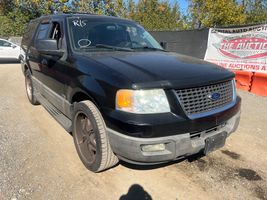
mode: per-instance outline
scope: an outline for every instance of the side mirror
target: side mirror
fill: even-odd
[[[55,56],[62,57],[64,53],[64,50],[58,49],[57,44],[57,40],[51,39],[45,39],[43,40],[38,40],[36,44],[36,47],[39,53],[47,55],[51,55]]]
[[[167,48],[167,42],[160,42],[161,47],[166,50]]]

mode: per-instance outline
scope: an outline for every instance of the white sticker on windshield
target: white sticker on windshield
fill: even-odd
[[[86,22],[87,20],[76,19],[72,21],[74,26],[83,27],[87,25]]]

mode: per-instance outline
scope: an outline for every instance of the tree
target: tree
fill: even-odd
[[[16,5],[13,3],[16,3],[12,0],[1,0],[0,3],[0,15],[7,15],[8,13],[8,12],[12,11],[12,8]]]
[[[0,35],[5,37],[22,35],[26,25],[30,20],[41,16],[42,15],[53,14],[54,12],[58,12],[65,11],[69,9],[68,2],[70,0],[57,0],[59,1],[49,0],[46,1],[40,0],[3,0],[0,3],[0,18],[1,24],[0,31]]]
[[[25,24],[27,24],[29,20],[29,16],[24,14],[18,7],[16,3],[18,3],[16,1],[12,0],[2,0],[0,3],[0,19],[1,23],[0,30],[0,36],[5,37],[21,35],[22,34],[24,30]]]
[[[177,0],[172,3],[168,0],[82,0],[0,0],[0,19],[1,23],[0,30],[0,36],[14,36],[22,34],[25,26],[29,21],[42,15],[71,11],[85,12],[104,15],[116,16],[135,20],[149,30],[182,30],[195,28],[221,26],[249,24],[262,23],[267,21],[267,0],[190,0],[190,6],[188,12],[185,14],[181,14],[179,5]]]
[[[247,16],[247,18],[246,23],[249,24],[260,23],[267,22],[267,1],[265,0],[246,0],[242,0],[245,1],[245,12]]]
[[[127,11],[126,6],[124,0],[73,0],[72,3],[73,6],[69,9],[71,10],[81,12],[91,13],[103,15],[115,16],[126,17],[127,15]]]
[[[242,4],[238,4],[235,0],[191,0],[190,7],[190,13],[192,21],[193,28],[209,27],[220,26],[233,25],[237,25],[244,24],[246,21],[246,15],[244,12],[244,8]]]
[[[115,0],[114,3],[114,10],[115,16],[126,18],[128,17],[128,15],[125,1],[123,0]]]
[[[168,1],[150,0],[151,1],[144,0],[140,0],[136,5],[133,1],[129,1],[128,4],[128,13],[129,11],[128,17],[136,21],[141,24],[146,28],[149,30],[175,30],[182,29],[183,27],[183,21],[180,13],[179,4],[176,2],[172,7]]]
[[[25,0],[21,1],[15,1],[17,2],[16,5],[18,7],[25,12],[26,12],[32,17],[30,18],[35,18],[40,16],[42,15],[46,15],[61,12],[68,11],[69,9],[68,4],[69,0],[55,0],[57,1],[51,0],[45,0],[47,1],[39,0]]]

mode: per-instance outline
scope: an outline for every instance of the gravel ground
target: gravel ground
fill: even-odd
[[[49,199],[109,199],[113,200],[144,199],[182,200],[205,199],[236,199],[249,200],[254,199],[267,200],[267,98],[259,97],[242,91],[238,93],[243,98],[241,124],[238,131],[229,137],[225,147],[203,158],[193,158],[160,166],[142,167],[121,163],[116,167],[104,172],[96,174],[89,172],[81,163],[76,153],[72,138],[47,112],[42,106],[31,106],[26,97],[24,86],[24,79],[19,64],[0,64],[0,182],[0,200]]]

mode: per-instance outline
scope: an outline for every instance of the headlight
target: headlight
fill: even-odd
[[[160,89],[146,90],[126,90],[122,89],[124,90],[118,90],[118,91],[116,95],[116,109],[128,112],[141,114],[162,113],[170,112],[170,109],[168,101],[165,93],[164,90]]]

